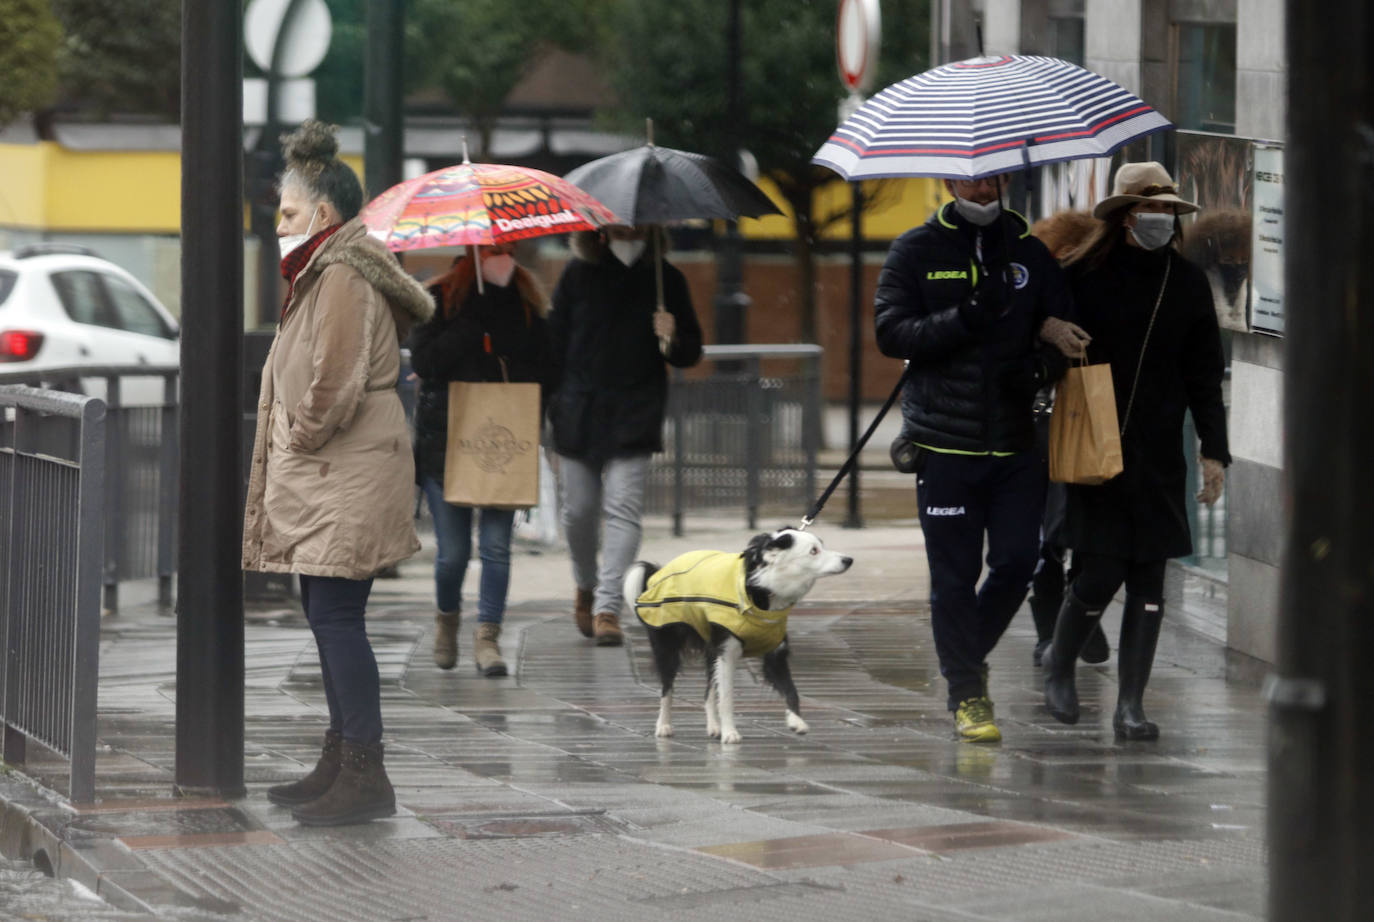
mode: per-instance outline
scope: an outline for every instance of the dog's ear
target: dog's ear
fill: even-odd
[[[753,568],[762,564],[764,552],[767,548],[772,537],[771,533],[760,533],[751,538],[742,554],[747,568]]]
[[[785,550],[792,547],[795,542],[795,533],[790,529],[784,529],[771,536],[768,545],[768,549]]]

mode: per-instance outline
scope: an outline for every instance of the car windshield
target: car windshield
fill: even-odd
[[[0,270],[0,307],[3,307],[17,280],[17,274],[11,271],[5,270]]]

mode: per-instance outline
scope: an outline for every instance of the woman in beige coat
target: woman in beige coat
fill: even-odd
[[[396,391],[400,341],[413,323],[426,321],[434,308],[428,293],[357,220],[363,193],[355,173],[339,159],[333,129],[312,120],[284,140],[287,168],[282,178],[279,235],[289,296],[263,371],[245,517],[243,569],[300,574],[302,603],[318,647],[331,720],[317,767],[305,779],[268,790],[272,803],[294,807],[293,816],[305,825],[336,825],[394,814],[394,792],[384,770],[378,670],[363,620],[374,574],[420,549],[412,524],[414,469],[403,408]]]

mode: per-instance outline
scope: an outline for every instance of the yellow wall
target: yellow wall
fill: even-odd
[[[47,231],[148,233],[178,234],[180,229],[180,155],[174,151],[74,151],[49,141],[32,144],[0,144],[0,225]],[[863,235],[869,239],[891,239],[925,220],[944,197],[940,181],[931,179],[865,181],[865,193],[877,196],[864,214]],[[741,222],[741,233],[750,239],[791,239],[794,235],[791,213],[774,184],[763,178],[758,185],[788,214]],[[815,215],[846,214],[850,203],[849,185],[836,180],[817,191]],[[841,217],[821,232],[824,239],[847,240],[851,234],[847,218]],[[347,156],[343,159],[361,176],[363,165],[361,157]]]
[[[32,144],[0,144],[0,225],[45,231],[151,233],[180,233],[180,153],[176,151],[73,151],[49,141]],[[362,158],[345,156],[344,160],[361,175]]]
[[[866,196],[874,196],[872,203],[864,210],[862,231],[866,239],[893,239],[912,227],[924,222],[946,197],[940,180],[925,178],[867,181],[862,183]],[[757,183],[786,214],[758,219],[745,219],[740,222],[741,234],[748,238],[789,239],[794,237],[792,213],[774,183],[762,177]],[[847,183],[836,181],[823,187],[816,193],[814,211],[817,221],[831,214],[846,215],[851,205],[851,190]],[[848,217],[842,217],[823,230],[821,238],[831,240],[849,240],[851,233]]]

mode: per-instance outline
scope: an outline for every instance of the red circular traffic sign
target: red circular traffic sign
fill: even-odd
[[[837,15],[836,42],[837,65],[842,83],[850,92],[859,93],[866,91],[872,84],[877,67],[881,22],[879,0],[841,0]]]

